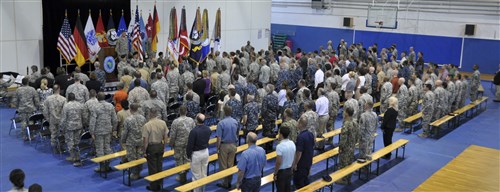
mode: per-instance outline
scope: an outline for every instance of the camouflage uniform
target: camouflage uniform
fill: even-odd
[[[206,70],[210,72],[212,72],[214,68],[218,67],[216,66],[216,62],[212,59],[207,59],[206,64]]]
[[[357,135],[359,134],[359,130],[358,125],[356,121],[352,119],[349,119],[344,121],[340,136],[339,147],[339,168],[337,169],[341,169],[347,166],[354,162],[355,158],[354,155],[354,151],[356,143],[355,143]],[[350,182],[351,177],[351,173],[342,179],[342,181],[346,182]]]
[[[317,134],[316,131],[316,127],[319,127],[319,118],[318,114],[315,111],[309,110],[302,114],[301,118],[302,117],[305,117],[306,121],[307,119],[307,123],[306,127],[315,137],[315,139]]]
[[[326,95],[329,101],[329,120],[327,124],[327,131],[330,131],[335,128],[334,127],[335,121],[337,117],[340,105],[339,101],[340,101],[339,95],[334,90],[330,90]]]
[[[479,70],[475,70],[472,75],[471,77],[470,84],[470,101],[473,102],[477,100],[479,85],[480,87],[480,74]]]
[[[137,103],[137,104],[141,103],[141,102],[149,99],[149,94],[147,90],[140,86],[136,87],[135,87],[129,92],[127,100],[128,100],[130,104],[132,104]]]
[[[84,105],[85,114],[84,119],[84,127],[88,127],[89,125],[90,115],[95,112],[95,105],[99,104],[98,100],[94,97],[86,101]]]
[[[301,67],[300,66],[296,66],[295,70],[292,72],[290,73],[294,73],[292,75],[292,82],[294,83],[290,84],[291,89],[292,88],[296,88],[298,86],[298,82],[303,78],[303,71]]]
[[[49,123],[49,127],[51,135],[51,144],[54,148],[57,144],[57,137],[59,136],[60,132],[59,125],[61,119],[61,115],[63,107],[66,101],[66,98],[58,94],[54,94],[50,96],[44,101],[43,110],[43,114],[45,118]]]
[[[397,117],[399,125],[400,128],[404,126],[404,119],[406,119],[407,115],[408,108],[409,102],[409,94],[406,85],[402,84],[399,89],[397,94],[399,111],[398,112],[398,117]]]
[[[242,75],[247,76],[248,72],[248,60],[245,58],[243,57],[238,59],[240,59],[240,71]]]
[[[422,108],[422,127],[425,135],[426,134],[430,134],[430,128],[429,126],[433,118],[433,115],[437,106],[435,106],[436,102],[436,98],[434,93],[430,90],[426,92],[423,99]]]
[[[195,79],[194,74],[190,71],[186,71],[181,75],[182,79],[181,77],[181,83],[180,88],[182,89],[182,93],[188,92],[187,91],[187,84],[191,83],[191,84],[193,83]]]
[[[411,85],[408,92],[408,99],[409,107],[407,111],[408,111],[408,114],[406,115],[414,115],[418,113],[418,98],[419,93],[417,88],[415,85]]]
[[[95,136],[96,153],[97,157],[112,153],[112,150],[110,146],[111,142],[111,134],[113,130],[117,128],[117,118],[114,109],[113,105],[104,101],[100,101],[99,104],[96,104],[94,113],[91,114],[90,118],[90,122],[89,129],[91,134]]]
[[[380,112],[381,114],[385,113],[388,107],[388,100],[392,94],[392,84],[389,82],[385,82],[382,86],[380,93],[380,103],[381,101]]]
[[[187,112],[186,116],[191,118],[195,118],[198,113],[200,113],[200,109],[199,104],[194,101],[187,101],[185,105],[186,105],[187,111]]]
[[[174,70],[170,70],[167,74],[167,79],[169,90],[169,96],[176,99],[179,93],[179,91],[181,83],[179,71],[176,67]]]
[[[359,129],[360,133],[359,138],[360,154],[360,158],[364,158],[368,160],[371,160],[371,155],[373,146],[374,136],[372,136],[376,133],[378,125],[378,118],[376,114],[376,113],[371,110],[370,111],[366,111],[361,114],[359,121]]]
[[[288,138],[294,142],[296,142],[296,141],[298,134],[299,130],[298,132],[297,126],[298,122],[294,119],[286,119],[281,125],[281,127],[288,127],[290,129],[290,133],[288,137]]]
[[[263,66],[260,68],[259,78],[259,82],[260,82],[264,85],[262,86],[268,85],[266,84],[270,82],[271,71],[270,73],[270,69],[271,70],[269,66],[265,65],[261,65]]]
[[[236,93],[241,97],[239,98],[247,98],[245,97],[246,95],[245,90],[245,86],[243,85],[238,81],[234,84]]]
[[[106,81],[105,76],[105,72],[101,69],[97,68],[99,69],[97,69],[93,72],[96,74],[97,78],[97,79],[101,84],[101,89],[104,89]]]
[[[89,92],[86,86],[79,84],[78,84],[75,83],[67,87],[65,94],[66,94],[66,98],[68,97],[69,93],[74,93],[75,95],[75,100],[83,104],[89,99]]]
[[[421,100],[424,96],[423,87],[424,86],[422,80],[418,78],[415,78],[414,85],[416,86],[417,90],[417,96],[416,98],[417,102]]]
[[[435,104],[434,115],[432,120],[434,121],[444,116],[445,112],[444,107],[445,109],[445,105],[447,98],[447,94],[444,88],[442,87],[437,87],[434,91],[436,101]]]
[[[452,112],[452,106],[454,105],[457,92],[456,93],[456,88],[455,84],[451,81],[448,82],[447,90],[449,93],[449,95],[447,101],[447,106],[446,110],[447,114],[451,112]]]
[[[33,87],[27,86],[21,86],[23,87],[19,87],[16,91],[16,102],[17,110],[18,114],[21,119],[21,123],[22,127],[21,130],[23,137],[25,134],[25,129],[28,125],[28,121],[30,116],[35,112],[36,112],[39,106],[39,96],[37,92]]]
[[[239,123],[240,123],[243,115],[243,106],[242,102],[234,98],[230,98],[226,103],[226,105],[231,107],[232,109],[232,114],[231,116]]]
[[[143,147],[142,128],[146,121],[145,117],[137,113],[129,116],[125,119],[123,129],[121,133],[120,142],[125,145],[123,146],[127,152],[126,158],[123,162],[133,161],[143,157],[144,155]],[[131,169],[132,174],[138,175],[142,169],[142,165],[138,165],[138,166]]]
[[[276,85],[277,88],[279,85],[275,83],[277,81],[279,70],[280,72],[280,65],[279,67],[278,63],[275,62],[273,63],[269,66],[270,68],[270,77],[269,82],[271,82],[271,83]]]
[[[64,104],[61,115],[60,128],[64,133],[65,137],[65,141],[72,158],[78,155],[78,145],[80,142],[80,136],[83,129],[83,124],[85,112],[84,106],[76,100],[75,101],[71,101],[65,104]]]
[[[183,97],[183,102],[187,102],[187,97],[186,97],[188,93],[191,93],[193,97],[193,99],[192,100],[197,103],[200,104],[200,96],[198,94],[191,90],[188,90],[184,96]]]
[[[363,85],[367,88],[367,92],[370,96],[372,93],[372,75],[368,73],[364,76],[365,78],[365,85]]]
[[[283,69],[278,72],[278,76],[276,84],[276,88],[277,90],[281,90],[282,88],[282,84],[285,80],[286,82],[287,80],[288,84],[292,81],[291,80],[290,76],[291,78],[289,71],[285,69]]]
[[[227,94],[228,89],[229,88],[227,88],[230,83],[231,79],[228,71],[227,70],[223,72],[219,75],[217,80],[217,84],[216,88],[217,94],[221,92],[222,90],[226,92]]]
[[[116,52],[118,56],[124,55],[128,55],[129,54],[128,39],[127,37],[122,37],[121,34],[117,34],[119,35],[119,38],[116,43],[115,52]]]
[[[195,123],[193,119],[185,116],[181,116],[173,121],[171,126],[170,141],[170,145],[174,150],[174,158],[177,167],[184,164],[189,163],[188,158],[186,154],[186,149],[188,141],[189,134],[191,130],[195,127]],[[185,171],[180,173],[185,179]]]
[[[259,122],[259,118],[260,110],[258,105],[257,102],[253,101],[251,101],[244,106],[244,115],[248,116],[247,117],[246,128],[247,133],[249,131],[255,131],[258,126]]]
[[[361,115],[364,111],[365,105],[368,101],[372,101],[373,103],[373,97],[367,93],[363,93],[365,94],[362,94],[358,100],[359,108],[358,113],[359,111],[357,118],[359,120]]]
[[[304,103],[302,102],[306,99],[303,93],[305,89],[310,90],[306,87],[304,87],[300,88],[297,92],[296,97],[296,102],[299,103]]]
[[[263,136],[267,137],[271,137],[274,138],[275,134],[273,130],[275,127],[275,121],[278,115],[279,107],[278,103],[278,99],[274,94],[270,93],[263,98],[262,105],[262,112],[261,114],[263,118]]]
[[[297,120],[300,116],[299,106],[292,100],[290,101],[285,101],[283,108],[283,109],[287,109],[288,108],[292,109],[293,113],[293,116],[289,118],[295,119]],[[284,116],[283,114],[282,117]]]
[[[145,100],[140,103],[141,104],[141,108],[140,108],[144,117],[150,118],[149,115],[151,109],[156,109],[158,119],[160,119],[166,121],[167,119],[167,108],[165,104],[160,100],[156,98],[157,99],[151,99]]]
[[[257,81],[260,73],[260,67],[258,63],[254,62],[249,65],[249,72],[248,76],[249,80],[251,80],[255,82],[256,82],[256,79]]]
[[[250,83],[248,83],[246,89],[245,87],[245,92],[248,96],[248,94],[255,96],[257,96],[257,88],[254,84]]]
[[[455,101],[453,105],[452,106],[451,112],[452,110],[452,112],[457,110],[460,104],[462,93],[463,89],[462,91],[462,82],[460,80],[456,80],[455,83],[456,92],[455,97]]]
[[[460,108],[464,106],[465,104],[465,100],[466,100],[468,95],[468,91],[470,91],[469,86],[469,82],[467,80],[463,80],[462,83],[462,89],[461,96],[460,100],[459,105]]]
[[[360,115],[357,114],[360,112],[359,109],[359,105],[358,101],[352,98],[348,100],[344,103],[344,109],[350,108],[353,109],[354,112],[352,117],[353,119],[353,120],[357,122],[358,119],[356,118]]]
[[[168,104],[169,96],[169,87],[167,82],[161,80],[154,82],[151,86],[151,90],[155,90],[157,93],[157,98],[161,100],[165,105]]]

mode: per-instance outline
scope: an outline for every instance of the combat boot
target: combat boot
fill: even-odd
[[[70,156],[66,157],[66,161],[74,162],[72,161],[74,161],[75,153],[72,151],[68,152],[70,153]]]
[[[56,146],[52,146],[52,150],[54,154],[61,154],[61,153],[60,149]]]
[[[187,181],[186,177],[187,173],[188,172],[183,172],[179,174],[179,181],[181,184],[185,184]]]
[[[75,155],[73,166],[78,167],[82,165],[82,163],[80,159],[80,155],[79,152],[76,152]]]

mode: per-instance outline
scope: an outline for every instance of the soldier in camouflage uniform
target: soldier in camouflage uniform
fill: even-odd
[[[194,74],[189,70],[186,67],[185,70],[183,74],[181,76],[181,85],[180,83],[181,93],[183,96],[187,91],[187,84],[192,84],[194,82],[195,78]]]
[[[225,65],[220,66],[222,67],[223,72],[218,76],[216,88],[217,93],[219,93],[222,91],[223,91],[227,92],[228,90],[227,86],[228,87],[229,86],[231,79],[228,68],[224,66],[227,66]]]
[[[121,35],[119,39],[117,40],[116,44],[115,51],[117,54],[118,55],[128,55],[129,53],[128,41],[127,34],[124,30]]]
[[[292,111],[291,119],[292,118],[297,120],[300,116],[299,106],[297,104],[293,99],[294,97],[294,95],[292,91],[288,90],[286,93],[287,100],[285,102],[283,108],[284,109],[290,108]],[[282,116],[284,116],[284,111],[283,114]]]
[[[346,99],[346,100],[343,107],[344,109],[344,110],[348,108],[352,108],[353,110],[353,116],[351,116],[354,121],[355,119],[356,123],[358,119],[357,119],[359,111],[359,105],[358,101],[353,98],[353,91],[355,90],[346,90],[344,94]]]
[[[434,115],[432,121],[439,119],[444,116],[445,112],[444,108],[445,108],[447,97],[446,91],[445,90],[442,86],[442,82],[441,80],[437,80],[435,83],[436,87],[434,91],[436,101],[435,104]]]
[[[419,93],[418,88],[415,86],[414,81],[416,81],[412,78],[410,78],[408,84],[410,87],[408,93],[408,104],[409,102],[408,114],[406,115],[414,115],[418,113],[418,101]]]
[[[385,82],[382,86],[381,90],[380,91],[380,103],[381,101],[380,109],[380,113],[383,114],[387,110],[388,106],[388,100],[389,98],[392,94],[392,90],[393,88],[391,82],[389,82],[389,78],[388,77],[384,77],[384,82]]]
[[[319,127],[319,117],[317,113],[312,109],[313,107],[313,101],[308,101],[303,104],[305,112],[301,115],[301,119],[303,117],[307,120],[307,124],[306,126],[309,131],[316,137],[317,133],[316,132],[316,127]]]
[[[373,98],[369,93],[368,95],[366,86],[362,87],[361,87],[359,91],[361,95],[358,100],[359,107],[358,110],[358,115],[357,117],[358,121],[361,115],[365,110],[365,104],[369,102],[370,100],[373,104]]]
[[[331,130],[335,129],[334,126],[338,113],[338,112],[340,105],[340,99],[338,93],[335,91],[336,83],[332,83],[331,85],[330,83],[330,87],[327,87],[327,95],[326,95],[329,101],[329,120],[327,124],[327,131],[331,131]],[[332,143],[331,142],[333,138],[329,138],[328,143]]]
[[[296,101],[297,103],[301,103],[306,99],[304,95],[304,90],[308,90],[311,91],[304,85],[306,84],[305,80],[301,79],[300,81],[299,79],[299,90],[297,92],[296,97]]]
[[[286,127],[287,127],[290,129],[290,133],[288,138],[294,142],[296,142],[297,137],[299,132],[297,126],[298,122],[292,117],[293,113],[292,109],[288,108],[285,108],[283,117],[284,121],[281,125],[281,128]]]
[[[89,92],[86,86],[81,84],[80,77],[77,75],[75,75],[74,78],[74,83],[67,88],[65,93],[67,98],[69,93],[74,93],[77,101],[83,104],[89,99]]]
[[[260,72],[260,65],[256,62],[258,61],[256,61],[252,62],[249,66],[249,73],[247,77],[249,81],[250,80],[254,82],[257,82]]]
[[[469,86],[468,77],[469,76],[465,75],[463,76],[462,77],[462,89],[461,96],[460,100],[459,105],[460,108],[464,106],[465,105],[465,101],[467,98],[468,94],[466,94],[470,91]]]
[[[130,107],[130,113],[132,114],[125,119],[123,129],[121,133],[120,141],[121,145],[127,152],[126,158],[123,162],[133,161],[141,158],[144,156],[142,134],[142,128],[146,121],[145,117],[140,114],[139,110],[139,104],[132,104]],[[131,174],[130,179],[135,180],[139,178],[140,171],[142,170],[142,165],[139,165],[131,169]]]
[[[446,78],[448,86],[447,87],[447,91],[449,92],[448,99],[447,98],[448,104],[446,110],[447,113],[446,114],[453,112],[452,110],[452,106],[454,105],[457,93],[455,84],[452,80],[453,78],[449,74]]]
[[[97,79],[101,84],[101,90],[104,90],[106,81],[105,76],[105,71],[100,68],[100,64],[99,62],[95,62],[94,65],[95,69],[93,73],[95,73],[97,77]]]
[[[200,111],[200,109],[199,104],[194,101],[193,100],[193,93],[190,92],[189,91],[185,97],[186,100],[185,105],[187,109],[187,116],[191,118],[194,118]]]
[[[359,149],[360,153],[358,161],[364,162],[366,160],[371,160],[371,155],[373,147],[374,138],[374,134],[376,133],[378,125],[378,118],[375,112],[372,110],[373,106],[373,101],[367,101],[364,105],[364,111],[361,115],[359,121],[359,129],[360,133],[359,138],[359,144],[360,148]]]
[[[339,170],[353,163],[355,159],[354,154],[355,144],[356,138],[359,133],[359,128],[357,122],[353,119],[354,113],[354,108],[344,108],[343,118],[344,120],[340,136],[339,147]],[[350,183],[351,179],[351,173],[335,183],[345,185]]]
[[[396,132],[398,132],[402,131],[402,127],[404,126],[404,119],[406,119],[407,115],[408,108],[409,102],[409,95],[408,90],[405,84],[404,85],[405,80],[404,78],[400,78],[398,82],[398,83],[400,87],[398,90],[397,94],[399,111],[398,110],[398,115],[397,119],[398,119],[399,128],[395,129]]]
[[[236,92],[235,88],[229,88],[229,99],[226,103],[226,105],[230,106],[233,110],[233,112],[231,116],[239,123],[240,123],[243,115],[243,103],[235,98]]]
[[[459,107],[463,90],[462,89],[463,87],[461,79],[461,74],[457,74],[454,78],[455,82],[456,94],[455,102],[452,106],[452,112],[457,110]]]
[[[95,112],[90,115],[90,119],[89,130],[94,139],[96,149],[96,153],[97,157],[98,157],[112,153],[111,145],[111,139],[112,131],[117,129],[117,117],[113,105],[105,101],[105,94],[102,92],[98,93],[98,98],[99,104],[95,104]],[[103,169],[97,168],[94,170],[97,172],[105,171],[109,170],[109,162],[106,162]]]
[[[273,138],[274,139],[276,135],[274,131],[276,118],[277,118],[279,110],[278,99],[273,93],[274,87],[272,84],[268,84],[265,89],[266,89],[267,95],[263,98],[262,105],[262,113],[261,113],[263,120],[263,134],[261,134],[265,137]],[[271,151],[273,146],[273,142],[268,142],[265,146],[266,153]]]
[[[84,109],[86,113],[85,113],[86,115],[84,117],[84,127],[88,127],[89,125],[90,116],[95,110],[95,105],[97,105],[99,103],[96,97],[96,95],[97,95],[95,90],[91,89],[89,92],[89,98],[84,104]]]
[[[281,90],[282,88],[282,83],[286,81],[287,83],[291,81],[291,77],[290,73],[288,69],[285,69],[285,65],[283,62],[280,67],[281,67],[281,69],[278,73],[277,82],[276,81],[277,89],[277,90]]]
[[[21,132],[25,140],[28,140],[27,135],[26,137],[25,129],[28,125],[29,117],[35,112],[36,112],[39,106],[39,102],[40,102],[38,93],[37,92],[34,88],[29,86],[29,78],[25,77],[22,81],[23,86],[18,88],[16,91],[16,102],[17,110],[18,114],[21,119],[21,126],[22,124]]]
[[[477,100],[479,85],[480,87],[480,76],[479,67],[476,63],[473,67],[474,72],[473,73],[471,77],[470,84],[470,101],[473,102]]]
[[[244,132],[244,136],[242,137],[246,138],[247,133],[250,132],[255,132],[256,128],[258,127],[260,110],[259,106],[256,101],[255,103],[255,99],[254,95],[247,95],[247,104],[245,104],[243,111],[244,111],[242,123],[244,126],[243,130]]]
[[[186,153],[186,148],[188,141],[188,137],[191,130],[195,127],[195,121],[191,118],[186,116],[187,112],[187,106],[181,106],[179,112],[180,110],[180,117],[174,120],[171,126],[170,141],[170,145],[174,151],[174,157],[176,166],[180,166],[189,162]],[[180,174],[177,180],[182,184],[186,183],[186,176],[187,172],[183,170]]]
[[[433,86],[429,84],[425,84],[424,86],[424,90],[425,94],[423,98],[422,109],[422,125],[423,133],[419,134],[420,137],[427,137],[430,135],[430,131],[431,131],[429,126],[433,117],[434,109],[435,109],[436,99],[435,94],[431,91]]]
[[[155,90],[151,90],[149,94],[149,99],[147,100],[143,100],[140,102],[141,110],[143,114],[144,117],[149,117],[149,113],[153,107],[154,108],[155,108],[158,113],[157,114],[159,119],[161,119],[165,121],[167,120],[167,110],[166,105],[156,96],[158,96],[156,91]]]
[[[179,70],[177,68],[175,64],[171,64],[173,65],[170,65],[170,69],[167,74],[167,79],[169,90],[169,97],[172,98],[177,99],[177,95],[178,96],[181,83]]]
[[[43,113],[44,117],[49,123],[49,127],[51,135],[51,145],[54,153],[60,153],[60,148],[57,147],[57,139],[60,134],[60,121],[61,117],[62,109],[66,101],[66,98],[60,95],[60,88],[57,84],[53,86],[54,93],[48,97],[47,98],[44,102],[43,109]]]
[[[66,145],[68,146],[68,151],[70,152],[70,156],[65,159],[68,161],[74,162],[73,166],[80,166],[81,164],[80,160],[79,155],[78,145],[80,141],[80,136],[83,129],[83,123],[85,115],[85,110],[83,105],[77,101],[75,96],[73,93],[69,93],[67,99],[68,101],[63,107],[61,116],[60,127],[64,132]]]
[[[162,80],[163,76],[163,74],[161,73],[157,73],[156,79],[158,80],[151,84],[151,90],[155,90],[156,91],[158,95],[158,99],[159,99],[166,105],[168,104],[169,96],[169,87],[167,82]]]
[[[128,100],[130,104],[137,103],[141,103],[141,102],[149,99],[149,95],[147,90],[144,88],[140,86],[140,79],[135,79],[134,82],[134,88],[129,92],[127,100]]]

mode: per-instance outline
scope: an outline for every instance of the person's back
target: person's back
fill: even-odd
[[[261,178],[263,169],[266,165],[266,157],[265,150],[261,147],[254,144],[257,140],[257,135],[252,132],[247,135],[247,142],[249,146],[247,150],[243,151],[239,159],[237,166],[238,170],[237,188],[243,191],[259,191],[261,182]]]
[[[276,182],[278,191],[291,191],[291,185],[290,185],[292,177],[292,172],[291,168],[294,160],[296,149],[294,142],[289,139],[288,138],[291,131],[288,127],[281,127],[279,133],[279,139],[282,141],[277,145],[276,150],[277,157],[274,172],[275,177],[276,176],[277,180]]]
[[[292,169],[294,172],[294,178],[293,178],[296,189],[299,189],[309,184],[309,178],[310,169],[312,165],[312,160],[314,155],[315,137],[307,128],[307,119],[303,117],[299,119],[298,125],[300,132],[298,136],[297,135],[297,140],[295,144],[296,148],[294,163]],[[299,159],[296,158],[299,157]]]

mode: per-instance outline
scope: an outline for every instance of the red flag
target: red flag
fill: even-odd
[[[151,14],[150,12],[146,26],[147,36],[152,38],[153,21]]]
[[[86,60],[88,60],[89,57],[88,50],[86,42],[85,34],[84,33],[82,24],[80,20],[80,16],[78,12],[78,15],[73,33],[73,35],[75,42],[77,54],[76,54],[75,58],[74,58],[78,66],[80,66],[84,65]]]
[[[106,33],[102,19],[101,12],[102,11],[99,11],[99,15],[96,27],[96,35],[98,39],[99,45],[101,47],[108,47],[108,43],[106,37]]]
[[[158,14],[156,7],[156,3],[154,6],[153,19],[152,40],[151,45],[151,50],[154,52],[158,51],[157,50],[158,37],[156,36],[159,34],[160,30],[160,24]]]
[[[179,39],[180,43],[179,48],[179,59],[184,56],[187,56],[189,52],[189,42],[186,24],[186,12],[184,8],[183,7],[181,14],[181,21],[179,29],[180,29],[179,34]]]

